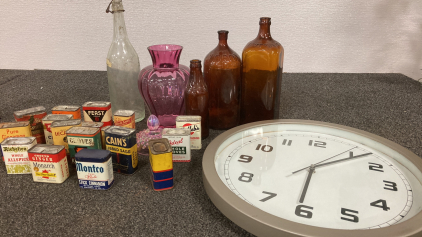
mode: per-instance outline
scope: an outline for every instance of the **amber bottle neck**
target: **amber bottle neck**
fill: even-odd
[[[202,80],[203,74],[202,76],[201,66],[197,67],[192,67],[191,65],[190,72],[190,76],[191,80],[189,81],[200,82],[198,81]]]
[[[272,37],[271,38],[270,27],[270,23],[261,23],[260,25],[259,32],[257,37],[259,38],[266,39],[271,39]]]
[[[219,46],[227,46],[228,32],[229,31],[220,31],[218,32]]]

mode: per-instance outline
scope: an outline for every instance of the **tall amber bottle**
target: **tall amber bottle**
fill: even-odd
[[[239,123],[240,90],[241,78],[241,61],[240,56],[227,45],[228,31],[220,30],[218,33],[219,42],[216,48],[211,51],[205,58],[204,63],[204,77],[207,84],[209,95],[209,127],[215,129],[228,129],[237,126]]]
[[[202,68],[201,61],[196,59],[190,61],[190,72],[189,81],[185,93],[186,115],[197,115],[201,116],[201,135],[202,139],[208,138],[209,133],[209,113],[208,109],[209,101],[209,96],[206,84],[204,80],[201,68]]]
[[[242,54],[242,75],[240,117],[241,124],[263,120],[274,119],[278,118],[281,83],[284,57],[284,50],[281,44],[272,38],[270,32],[271,18],[261,17],[259,24],[260,26],[258,36],[246,45]]]

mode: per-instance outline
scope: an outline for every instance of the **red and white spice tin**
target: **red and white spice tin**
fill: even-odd
[[[200,149],[202,148],[201,137],[201,116],[196,116],[182,115],[176,117],[176,128],[186,128],[190,129],[190,133],[191,137],[190,136],[191,142],[191,149]]]
[[[98,101],[93,101],[89,102],[86,102],[83,106],[84,121],[89,122],[103,122],[103,126],[113,125],[112,124],[112,119],[111,104],[110,102]]]
[[[37,144],[28,151],[29,160],[33,178],[34,182],[57,183],[63,183],[69,176],[69,171],[65,147],[60,145],[53,145]]]
[[[184,128],[164,128],[162,132],[162,138],[167,138],[172,148],[172,152],[173,162],[190,162],[191,160],[191,148],[190,133],[191,133],[190,129]]]

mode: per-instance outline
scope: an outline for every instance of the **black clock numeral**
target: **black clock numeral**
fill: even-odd
[[[308,219],[312,218],[312,212],[308,210],[303,210],[305,209],[309,209],[313,210],[313,207],[308,206],[304,205],[298,205],[295,210],[295,214],[300,217],[308,218]]]
[[[385,211],[391,210],[390,209],[387,205],[386,201],[382,199],[378,199],[380,200],[375,201],[369,204],[372,206],[381,208]],[[379,204],[380,203],[382,204]]]
[[[238,161],[241,162],[248,163],[252,161],[253,157],[251,156],[246,155],[242,155],[240,156]]]
[[[292,142],[292,140],[290,140],[284,139],[282,143],[282,145],[284,145],[291,146]]]
[[[246,182],[250,182],[252,181],[252,177],[255,176],[251,173],[245,172],[242,172],[240,177],[238,179],[239,181]]]
[[[384,189],[394,191],[398,191],[396,183],[389,181],[383,180],[384,183],[386,183]]]
[[[319,147],[322,148],[326,148],[326,144],[327,146],[326,142],[319,141],[315,141],[315,142],[312,140],[310,140],[308,145],[311,146]]]
[[[383,166],[380,164],[368,162],[368,163],[372,165],[369,165],[369,170],[377,171],[381,172],[385,172],[381,169],[383,169]]]
[[[260,150],[264,152],[271,152],[273,149],[273,147],[269,145],[264,145],[258,144],[258,147],[257,145],[256,150]]]
[[[359,222],[359,220],[358,216],[348,213],[346,212],[350,212],[353,213],[358,214],[358,211],[356,211],[344,208],[341,208],[341,214],[347,216],[352,217],[352,219],[343,217],[340,218],[343,220],[344,220],[357,223]]]
[[[276,196],[278,195],[275,193],[273,193],[264,191],[262,193],[270,195],[269,196],[260,200],[262,202],[264,202],[270,199],[275,197]]]

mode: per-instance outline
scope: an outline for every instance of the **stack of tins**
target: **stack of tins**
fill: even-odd
[[[67,114],[47,114],[42,120],[43,125],[46,144],[52,145],[54,144],[53,139],[53,137],[51,129],[51,124],[55,121],[63,121],[73,119],[73,115]]]
[[[73,127],[67,130],[66,132],[70,158],[72,161],[72,166],[75,166],[75,157],[76,153],[85,148],[90,149],[102,149],[101,141],[101,137],[100,130],[101,129],[92,127],[83,127],[77,126],[79,127]]]
[[[69,171],[65,148],[64,146],[52,145],[41,144],[37,144],[28,151],[28,153],[32,175],[34,182],[57,183],[63,183],[69,176]]]
[[[4,156],[5,166],[6,166],[7,174],[30,174],[31,170],[28,155],[28,150],[36,145],[36,137],[8,137],[1,143]]]
[[[133,174],[138,168],[138,157],[136,139],[136,134],[135,129],[128,128],[124,127],[114,126],[110,126],[104,131],[105,135],[106,149],[110,151],[112,155],[113,169],[116,172],[126,174]]]
[[[4,123],[0,124],[0,143],[4,141],[6,138],[13,137],[31,137],[32,135],[31,127],[29,121],[23,121],[25,122],[20,122]],[[1,147],[0,145],[0,156],[2,156]]]
[[[43,128],[42,119],[47,115],[45,107],[41,106],[37,107],[35,107],[27,109],[14,112],[14,116],[16,121],[18,122],[25,121],[29,121],[31,126],[32,136],[36,137],[37,143],[40,144],[44,144],[45,142],[44,130]]]
[[[83,149],[77,153],[75,157],[76,161],[76,167],[79,184],[80,188],[89,189],[106,190],[110,188],[114,181],[112,160],[110,151],[105,150],[91,149]]]
[[[167,190],[173,188],[174,183],[173,180],[173,171],[172,148],[167,138],[162,138],[160,139],[153,139],[148,142],[149,153],[149,157],[151,166],[152,180],[153,189],[156,191],[160,191]]]

